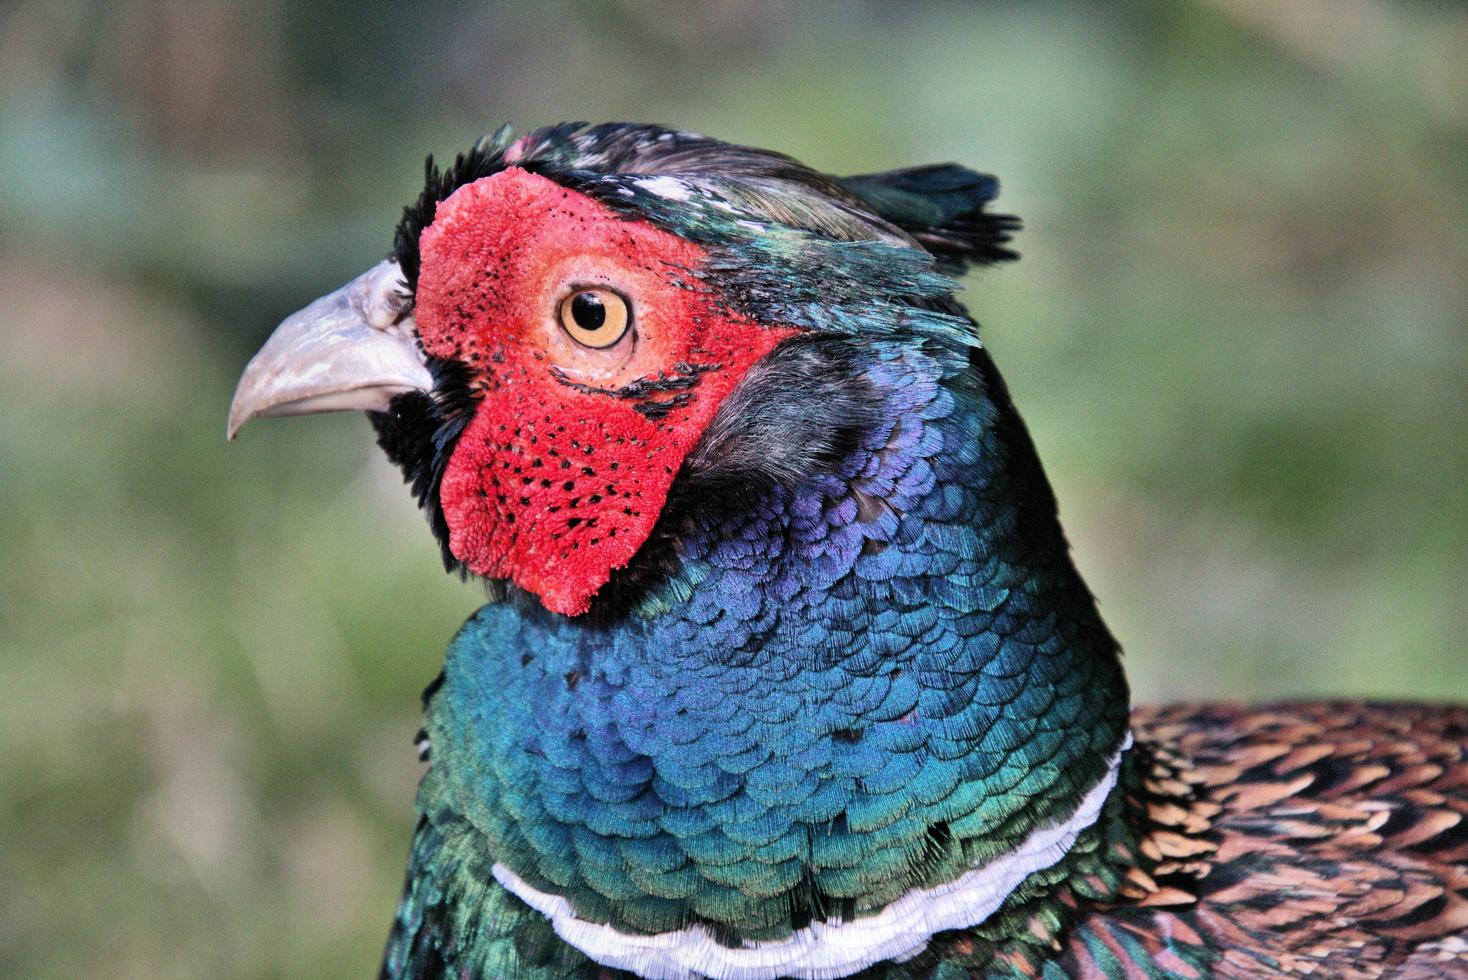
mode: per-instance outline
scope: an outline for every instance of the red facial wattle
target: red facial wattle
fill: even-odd
[[[438,205],[434,222],[422,235],[414,318],[426,351],[470,364],[483,395],[453,451],[439,489],[452,554],[478,575],[507,579],[540,596],[548,610],[573,615],[582,613],[615,570],[625,566],[652,531],[678,470],[723,401],[753,365],[793,331],[760,325],[727,310],[695,274],[707,257],[700,247],[646,222],[625,219],[604,206],[541,176],[514,167],[460,188]],[[557,303],[577,288],[609,289],[628,299],[633,324],[623,345],[609,352],[583,350],[567,337],[556,320]]]

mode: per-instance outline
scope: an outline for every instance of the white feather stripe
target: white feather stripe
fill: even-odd
[[[944,884],[909,892],[880,910],[850,921],[817,921],[781,940],[730,947],[719,944],[705,927],[697,925],[654,935],[623,934],[611,926],[578,918],[567,899],[536,890],[500,863],[493,866],[495,880],[551,920],[557,935],[597,963],[633,973],[648,980],[773,980],[782,976],[804,980],[835,980],[884,961],[901,961],[920,954],[935,933],[974,926],[986,920],[1031,873],[1053,866],[1068,853],[1081,831],[1094,824],[1117,781],[1122,755],[1133,744],[1130,732],[1109,762],[1107,773],[1084,796],[1071,816],[1056,824],[1036,829],[1012,852],[1000,856]]]
[[[667,199],[684,202],[689,200],[692,192],[689,184],[682,180],[669,176],[657,176],[636,180],[637,185],[645,191]]]

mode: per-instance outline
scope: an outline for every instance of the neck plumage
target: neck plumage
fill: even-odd
[[[560,936],[598,962],[652,976],[837,976],[916,953],[936,932],[975,925],[993,914],[1033,874],[1057,866],[1099,814],[1115,783],[1126,736],[1128,698],[1116,647],[1068,556],[1050,489],[996,370],[981,350],[961,369],[906,349],[862,367],[882,412],[839,466],[795,489],[776,488],[689,523],[677,543],[678,569],[625,615],[567,619],[520,600],[491,603],[470,620],[453,645],[429,718],[435,771],[465,818],[487,836],[498,882],[552,919]]]

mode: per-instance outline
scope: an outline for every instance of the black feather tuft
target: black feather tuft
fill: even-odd
[[[506,124],[492,134],[480,139],[470,151],[458,154],[453,164],[446,170],[440,171],[430,153],[425,160],[425,185],[418,198],[405,208],[395,231],[391,258],[398,262],[410,293],[416,290],[419,267],[419,236],[434,220],[437,204],[448,197],[459,187],[505,169],[504,154],[511,141],[511,128]]]
[[[862,200],[877,215],[906,232],[937,258],[944,271],[958,273],[971,264],[991,264],[1018,258],[1018,254],[1007,246],[1022,223],[1016,216],[990,213],[986,209],[1000,191],[998,179],[950,162],[842,178],[839,184]]]
[[[730,495],[762,492],[774,486],[797,487],[845,460],[857,447],[862,436],[880,420],[878,399],[862,376],[860,351],[849,339],[801,333],[786,340],[753,367],[720,408],[685,463],[670,502],[697,511],[705,503],[716,513],[723,508],[715,502]]]
[[[433,393],[414,391],[394,397],[387,412],[368,413],[380,446],[392,462],[401,468],[406,482],[426,514],[439,545],[446,571],[466,573],[449,548],[449,530],[439,500],[441,480],[457,441],[473,415],[479,399],[469,367],[461,362],[430,357],[427,363],[435,382]]]

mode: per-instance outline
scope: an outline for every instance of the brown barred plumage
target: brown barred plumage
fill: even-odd
[[[1139,848],[1152,863],[1150,874],[1134,872],[1126,889],[1132,905],[1079,905],[1075,925],[1064,938],[1060,962],[1070,976],[1108,976],[1123,975],[1313,976],[1338,978],[1468,976],[1468,708],[1356,702],[1316,702],[1247,707],[1229,704],[1136,709],[1133,720],[1140,758],[1147,759],[1142,798],[1131,803],[1148,826]],[[1203,951],[1211,964],[1202,971],[1177,955],[1176,949]]]

